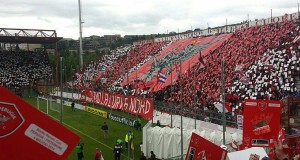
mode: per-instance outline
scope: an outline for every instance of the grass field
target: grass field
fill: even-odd
[[[99,148],[102,152],[102,154],[105,160],[114,160],[113,148],[116,142],[116,140],[120,138],[124,141],[125,135],[129,129],[130,130],[133,131],[134,135],[134,141],[133,141],[135,149],[133,155],[131,152],[131,159],[139,159],[140,155],[140,144],[142,141],[142,131],[137,131],[135,128],[127,126],[124,124],[107,119],[82,110],[77,110],[74,112],[71,111],[70,107],[64,106],[63,116],[62,117],[63,125],[71,130],[75,133],[80,136],[81,140],[79,141],[85,144],[83,152],[84,152],[84,160],[92,160],[94,157],[95,148]],[[101,126],[105,120],[109,127],[109,138],[104,139],[103,134]],[[55,120],[59,122],[60,113],[56,112],[49,109],[49,116]],[[37,98],[24,98],[24,100],[36,107],[37,107]],[[112,111],[113,113],[134,119],[135,119],[135,116],[125,113],[117,111]],[[76,160],[77,158],[76,153],[74,148],[67,160]],[[46,101],[40,101],[40,110],[46,113]],[[121,158],[123,160],[128,159],[128,151],[124,149]],[[90,105],[93,107],[110,112],[111,110],[104,107]],[[142,127],[148,122],[142,119]],[[122,148],[125,148],[124,143]]]

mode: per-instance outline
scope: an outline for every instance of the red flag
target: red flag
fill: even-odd
[[[279,131],[278,137],[278,141],[283,142],[284,140],[285,133],[285,129],[284,128],[280,128],[282,129]]]
[[[41,160],[41,156],[43,160],[66,159],[76,145],[79,140],[79,136],[78,136],[69,130],[46,115],[42,113],[6,89],[4,87],[0,86],[0,134],[0,148],[1,152],[0,157],[1,160],[10,159],[20,159]]]
[[[194,133],[192,133],[192,134],[188,149],[186,156],[186,160],[194,159],[197,160],[201,160],[205,159],[210,160],[224,160],[226,159],[227,151],[219,146]]]
[[[202,56],[202,52],[200,50],[199,54],[199,58],[198,59],[200,64],[200,68],[202,68],[206,65],[205,64],[204,60]]]
[[[243,144],[249,147],[254,146],[274,147],[274,141],[278,139],[278,135],[280,128],[280,114],[282,106],[282,101],[266,100],[260,100],[246,99],[244,109],[243,132]]]
[[[101,72],[98,72],[95,77],[94,80],[95,82],[99,81],[99,80],[101,77]]]

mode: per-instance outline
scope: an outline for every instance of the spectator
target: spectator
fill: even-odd
[[[160,121],[158,119],[156,125],[159,127],[161,127]]]
[[[103,124],[101,128],[103,130],[104,138],[104,139],[108,138],[108,126],[105,121],[104,123],[103,121]]]
[[[131,144],[129,144],[133,141],[134,137],[133,133],[129,130],[125,136],[125,146],[127,150],[129,146],[130,148],[131,146]]]
[[[76,151],[78,160],[82,160],[84,157],[83,151],[84,143],[78,143],[78,145],[76,147]]]
[[[139,160],[147,160],[147,159],[143,152],[142,152]]]
[[[136,122],[136,130],[140,130],[141,132],[142,129],[141,124],[142,126],[141,122],[142,123],[140,118],[138,118]]]
[[[150,159],[148,160],[156,160],[156,156],[153,151],[150,151]]]
[[[121,148],[120,144],[117,143],[114,147],[114,148],[113,152],[115,156],[115,160],[120,160],[121,153],[122,151],[122,146]]]
[[[94,157],[94,160],[101,160],[101,155],[102,157],[101,152],[97,147],[96,149]]]
[[[71,104],[71,110],[74,111],[75,111],[75,106],[74,99]]]

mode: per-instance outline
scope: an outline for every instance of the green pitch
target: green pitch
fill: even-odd
[[[69,106],[64,106],[63,116],[62,117],[63,125],[71,130],[75,133],[80,136],[81,139],[80,142],[85,144],[83,152],[84,154],[84,160],[93,159],[94,157],[95,149],[98,148],[100,149],[105,160],[114,160],[113,148],[116,143],[117,139],[121,139],[124,141],[126,132],[129,130],[133,131],[134,135],[134,150],[130,157],[137,160],[139,159],[141,151],[140,146],[141,141],[142,143],[142,131],[137,131],[135,128],[127,126],[124,124],[110,120],[88,112],[76,109],[76,111],[72,112]],[[108,124],[109,130],[109,137],[105,140],[101,128],[101,126],[105,120]],[[60,114],[57,112],[49,109],[49,115],[55,120],[59,122]],[[37,98],[24,98],[24,100],[31,104],[35,107],[37,107]],[[117,111],[112,111],[114,113],[120,115],[134,119],[137,117],[125,113]],[[128,152],[125,148],[125,146],[123,143],[123,152],[121,158],[123,160],[128,159]],[[74,148],[69,156],[68,160],[76,160],[77,158],[76,153]],[[46,111],[46,101],[40,101],[40,110],[44,112]],[[90,105],[92,107],[110,112],[111,110],[103,107]],[[142,127],[148,122],[142,119]]]

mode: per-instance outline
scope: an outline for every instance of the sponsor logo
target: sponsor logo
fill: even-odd
[[[134,120],[124,117],[110,113],[109,112],[108,119],[112,119],[111,120],[119,122],[129,126],[132,126],[132,128],[135,124],[135,120]]]
[[[0,102],[0,138],[6,137],[7,136],[15,132],[24,122],[25,121],[23,117],[14,104],[4,102]]]

